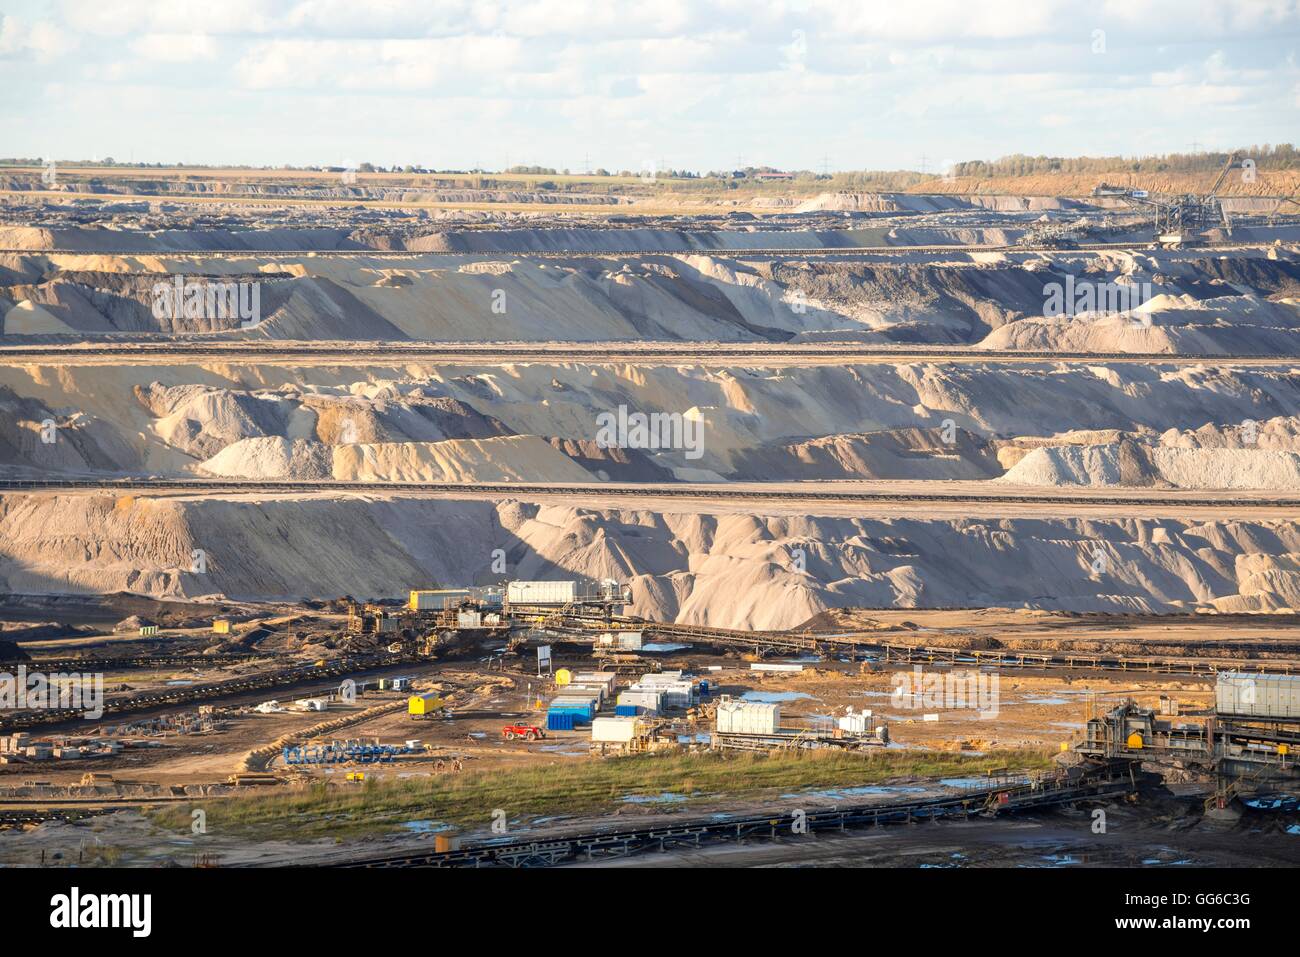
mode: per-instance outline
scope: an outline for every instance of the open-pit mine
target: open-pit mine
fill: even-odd
[[[744,189],[694,195],[640,182],[551,184],[403,174],[60,167],[53,190],[37,166],[0,171],[0,724],[0,864],[476,866],[757,865],[1287,865],[1299,862],[1300,624],[1300,208],[1281,201],[1297,174],[1263,168],[1253,186],[1157,203],[1134,185],[1056,195],[992,193],[935,178],[896,192]]]

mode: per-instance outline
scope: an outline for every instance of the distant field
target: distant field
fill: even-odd
[[[1214,182],[1215,172],[1175,173],[1053,173],[1016,176],[948,178],[901,173],[865,180],[858,174],[835,174],[829,181],[806,178],[784,181],[660,178],[648,182],[637,176],[598,176],[583,174],[358,173],[348,184],[362,190],[459,191],[485,195],[443,200],[374,198],[343,196],[243,195],[229,190],[257,186],[315,191],[343,185],[337,172],[271,169],[257,170],[210,167],[103,167],[70,165],[57,167],[63,184],[87,187],[75,190],[0,189],[0,194],[71,199],[142,199],[197,203],[223,202],[267,206],[330,204],[383,208],[420,208],[475,211],[609,214],[668,215],[686,209],[770,212],[786,209],[824,193],[904,192],[922,194],[1087,197],[1100,181],[1167,194],[1206,192]],[[1260,170],[1253,182],[1244,182],[1239,171],[1231,171],[1220,190],[1220,195],[1283,197],[1300,192],[1300,170]],[[547,202],[493,200],[492,193],[541,193],[554,199]],[[0,177],[37,178],[40,166],[0,166]],[[565,195],[609,198],[609,202],[565,202]],[[182,191],[174,193],[156,189],[160,182],[174,183]],[[89,187],[96,180],[115,191],[106,193]]]

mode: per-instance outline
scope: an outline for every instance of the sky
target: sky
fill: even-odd
[[[0,0],[0,156],[251,165],[413,165],[447,170],[532,165],[565,169],[726,169],[745,164],[794,169],[944,169],[954,161],[1011,155],[1146,155],[1296,141],[1300,118],[1300,0],[634,0],[425,0]]]

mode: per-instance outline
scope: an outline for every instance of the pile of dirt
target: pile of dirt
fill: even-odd
[[[1203,489],[1269,489],[1292,490],[1300,486],[1300,452],[1239,448],[1173,448],[1155,447],[1125,440],[1112,445],[1097,446],[1042,448],[1031,451],[998,481],[1019,485],[1104,487],[1115,486]]]
[[[132,615],[116,623],[113,630],[118,633],[139,633],[141,628],[155,626],[158,622],[140,615]]]
[[[496,557],[504,552],[509,577],[522,579],[611,578],[631,584],[632,613],[653,620],[765,629],[794,627],[833,607],[1023,607],[1105,612],[1274,611],[1300,607],[1300,530],[1293,521],[1204,521],[1109,519],[878,519],[575,506],[378,494],[353,499],[314,494],[251,499],[139,497],[120,503],[111,495],[8,495],[0,500],[0,591],[79,594],[128,590],[171,599],[219,593],[242,599],[291,600],[308,593],[392,597],[436,581],[483,585],[500,581]],[[191,550],[202,545],[209,553],[206,574],[188,572]],[[1105,573],[1094,571],[1099,548],[1107,557]]]

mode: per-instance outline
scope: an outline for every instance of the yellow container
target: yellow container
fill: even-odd
[[[465,589],[423,589],[410,591],[408,599],[408,609],[412,611],[442,611],[447,609],[454,608],[467,598],[471,597],[471,593]]]
[[[212,626],[213,632],[219,634],[228,634],[231,630],[231,621],[228,619],[214,619]]]
[[[442,709],[445,705],[445,699],[434,692],[420,695],[414,695],[408,698],[408,715],[415,717],[423,717],[434,713]]]

